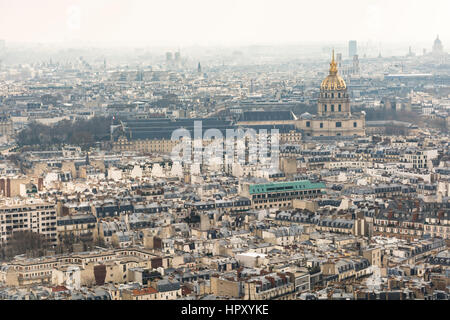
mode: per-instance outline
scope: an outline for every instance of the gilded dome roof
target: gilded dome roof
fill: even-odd
[[[321,90],[342,90],[346,89],[346,84],[342,77],[340,77],[337,73],[338,71],[334,56],[334,49],[331,63],[330,64],[330,72],[328,76],[322,81],[321,86]]]

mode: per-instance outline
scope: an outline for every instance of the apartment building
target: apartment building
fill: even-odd
[[[92,215],[82,214],[74,215],[60,217],[57,218],[57,223],[58,241],[62,241],[64,238],[69,237],[80,238],[87,237],[91,238],[96,227],[97,221],[96,217]]]
[[[13,127],[13,123],[10,117],[0,116],[0,136],[4,135],[5,136],[9,136],[13,134],[14,132]]]
[[[58,279],[67,279],[67,269],[74,270],[75,267],[79,268],[80,285],[84,286],[93,284],[102,285],[106,283],[121,283],[126,282],[133,278],[131,269],[138,267],[155,269],[162,266],[168,267],[169,263],[169,259],[158,256],[146,250],[134,249],[116,249],[118,250],[98,251],[87,253],[74,254],[40,258],[34,259],[22,259],[16,260],[0,268],[0,281],[8,286],[21,286],[54,282]],[[59,274],[63,271],[65,274]],[[58,286],[63,283],[57,283]]]
[[[322,192],[326,187],[324,183],[313,183],[307,180],[302,181],[298,181],[278,182],[266,184],[254,184],[244,183],[242,186],[242,190],[241,195],[252,200],[252,207],[257,209],[272,208],[292,207],[292,201],[295,199],[314,198],[322,195]]]
[[[449,219],[450,213],[446,212],[442,211],[430,213],[425,219],[424,230],[424,234],[429,235],[432,237],[438,237],[443,239],[450,240],[450,217]]]
[[[412,164],[413,168],[418,169],[429,168],[431,161],[431,160],[435,159],[438,155],[437,150],[421,150],[419,151],[409,151],[404,154],[404,161]]]
[[[1,244],[7,244],[14,232],[21,231],[30,231],[44,235],[49,240],[51,244],[56,244],[57,240],[57,217],[55,205],[51,203],[42,202],[38,203],[28,203],[24,202],[16,204],[0,205],[0,220]]]
[[[291,282],[290,278],[286,274],[278,273],[273,273],[265,275],[257,277],[253,277],[249,280],[244,283],[244,300],[290,300],[295,299],[295,291],[296,287],[294,282]]]

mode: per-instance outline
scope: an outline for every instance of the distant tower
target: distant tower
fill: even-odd
[[[202,70],[200,62],[198,64],[197,71],[200,75],[202,72]]]
[[[444,51],[442,43],[440,39],[438,34],[437,37],[435,41],[434,42],[433,48],[432,50],[433,54],[437,54],[439,55],[443,54]]]
[[[359,57],[358,55],[354,55],[353,58],[353,74],[359,74],[360,70],[359,63]]]
[[[172,53],[170,52],[166,52],[166,62],[171,62],[172,60]]]
[[[341,68],[342,66],[342,55],[341,53],[337,53],[336,56],[336,60],[338,68]]]
[[[143,70],[142,72],[139,68],[136,74],[136,81],[143,81],[144,75]]]
[[[87,152],[86,155],[85,163],[86,165],[90,165],[89,152]]]
[[[349,53],[349,57],[352,58],[353,58],[353,56],[357,55],[357,42],[356,40],[353,40],[349,41],[349,47],[348,45]]]
[[[178,62],[180,61],[181,57],[181,55],[179,49],[176,53],[175,51],[175,61]]]

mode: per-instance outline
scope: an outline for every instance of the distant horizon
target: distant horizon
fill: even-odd
[[[339,45],[343,45],[347,46],[349,41],[353,40],[357,41],[358,46],[368,44],[375,45],[398,46],[420,46],[431,47],[436,39],[436,34],[431,40],[409,41],[377,41],[352,39],[346,40],[332,40],[334,39],[316,41],[312,40],[296,40],[281,42],[259,41],[261,42],[245,42],[223,43],[213,43],[207,44],[197,43],[183,44],[175,42],[137,42],[115,41],[103,42],[84,40],[58,41],[11,41],[1,38],[0,39],[4,41],[6,45],[21,46],[33,45],[44,46],[90,46],[102,48],[103,47],[134,47],[138,48],[151,46],[154,47],[200,47],[204,48],[215,47],[240,47],[263,46],[274,47],[310,45],[308,46]],[[446,42],[440,37],[446,51]],[[450,48],[450,43],[448,47]]]
[[[10,42],[6,41],[6,48],[13,49],[21,49],[32,48],[38,50],[83,50],[92,49],[101,51],[104,50],[117,50],[122,51],[136,50],[160,52],[173,52],[180,51],[183,56],[183,52],[202,51],[207,52],[211,50],[248,50],[261,48],[262,50],[267,49],[274,49],[301,50],[308,54],[313,54],[320,51],[323,55],[323,49],[328,47],[331,55],[331,48],[337,49],[336,53],[342,53],[344,58],[347,58],[348,48],[348,41],[337,41],[330,40],[326,41],[296,41],[281,43],[272,43],[268,42],[252,43],[213,44],[208,45],[200,44],[181,45],[166,43],[123,43],[117,42],[103,43],[87,41],[46,42]],[[387,57],[403,56],[407,54],[410,47],[412,52],[419,56],[423,54],[424,49],[430,54],[435,38],[431,41],[401,42],[373,42],[356,40],[358,53],[361,59],[366,54],[370,57],[381,55]],[[444,49],[447,53],[449,46],[443,41]],[[288,51],[280,53],[293,53]]]

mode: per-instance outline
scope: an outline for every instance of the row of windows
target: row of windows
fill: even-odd
[[[290,205],[290,203],[277,203],[279,204],[275,204],[255,206],[256,209],[270,208],[277,207],[277,206],[280,207],[289,207]]]
[[[26,208],[24,207],[14,208],[0,209],[0,213],[4,213],[21,212],[28,212],[24,214],[30,213],[41,213],[37,210],[50,209],[50,210],[54,209],[54,206],[38,206],[40,207],[32,208]],[[48,211],[47,213],[49,213]]]
[[[336,127],[337,128],[341,128],[342,126],[342,122],[337,122],[335,123]],[[311,127],[311,122],[309,121],[306,122],[306,127]],[[354,122],[353,125],[354,128],[358,127],[357,126],[357,122]],[[323,128],[323,123],[320,123],[320,128]]]
[[[334,93],[328,94],[330,93],[322,93],[322,97],[327,98],[332,97],[330,98],[334,98],[335,96],[335,94]],[[348,97],[349,96],[343,93],[341,96],[341,93],[338,93],[337,97],[340,98]]]
[[[338,106],[338,112],[341,112],[342,111],[342,107],[340,103]],[[335,112],[335,105],[331,105],[331,112]],[[327,112],[328,109],[326,104],[324,104],[324,112]]]
[[[47,276],[51,274],[53,272],[49,271],[44,271],[46,272],[41,272],[25,274],[24,275],[25,278],[29,278],[43,276]]]

